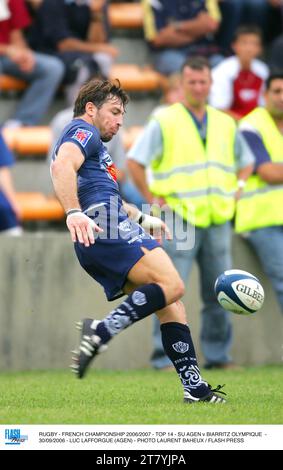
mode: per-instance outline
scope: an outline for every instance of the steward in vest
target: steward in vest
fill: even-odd
[[[180,102],[156,111],[142,134],[129,152],[129,169],[136,185],[148,203],[153,203],[158,199],[160,205],[166,204],[171,209],[174,223],[172,230],[175,239],[170,243],[164,239],[163,247],[171,258],[181,276],[183,281],[187,282],[194,259],[199,263],[201,290],[203,304],[201,328],[201,345],[207,368],[218,367],[226,368],[231,366],[230,348],[232,341],[232,330],[230,316],[218,303],[213,290],[215,280],[220,273],[231,268],[231,231],[230,222],[234,215],[235,207],[235,194],[238,189],[236,171],[240,168],[238,175],[241,179],[246,176],[248,162],[239,161],[236,157],[241,155],[240,144],[243,139],[238,137],[235,123],[231,117],[207,105],[207,100],[211,86],[211,74],[208,62],[202,57],[191,57],[184,65],[181,72],[181,82],[182,94]],[[154,350],[151,363],[158,369],[171,365],[165,355],[160,338],[159,325],[154,323]],[[179,247],[179,234],[192,234],[193,242],[188,246]],[[146,167],[151,167],[152,183],[148,184],[146,174]]]
[[[283,180],[283,73],[270,75],[266,85],[265,100],[265,108],[257,108],[243,119],[240,124],[240,130],[249,147],[255,159],[255,166],[254,173],[248,178],[243,192],[237,204],[236,219],[236,230],[243,233],[246,239],[250,242],[261,261],[265,272],[269,277],[276,293],[283,313]]]
[[[152,161],[151,165],[153,180],[150,186],[150,190],[154,195],[163,197],[169,207],[183,218],[193,223],[198,227],[207,227],[213,224],[222,224],[233,218],[235,209],[235,193],[237,189],[237,181],[235,169],[235,132],[236,128],[234,120],[227,115],[209,106],[206,107],[206,138],[204,142],[196,126],[195,120],[182,103],[177,103],[159,112],[155,118],[160,126],[163,139],[163,150],[162,159],[158,158]]]
[[[237,204],[236,227],[236,232],[242,232],[270,226],[274,226],[283,225],[283,213],[282,209],[283,203],[283,97],[281,89],[281,81],[283,84],[283,78],[275,78],[279,75],[274,75],[275,79],[271,76],[267,83],[269,88],[266,91],[266,108],[257,108],[241,120],[239,128],[248,143],[256,161],[255,168],[255,172],[248,179],[242,195]]]

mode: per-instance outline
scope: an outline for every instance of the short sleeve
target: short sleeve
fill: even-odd
[[[77,145],[80,149],[86,159],[87,159],[94,154],[99,150],[101,144],[100,140],[100,136],[97,130],[94,128],[91,130],[81,123],[76,127],[69,130],[62,139],[61,145],[65,142],[71,142]]]

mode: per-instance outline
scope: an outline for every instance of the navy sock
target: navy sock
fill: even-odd
[[[172,362],[181,380],[184,390],[188,392],[194,397],[198,398],[206,396],[209,391],[209,388],[207,384],[201,377],[196,357],[194,346],[188,326],[177,322],[170,322],[168,323],[161,324],[161,333],[164,350]]]
[[[114,336],[132,324],[165,307],[166,302],[163,290],[158,284],[148,284],[138,288],[129,295],[125,301],[114,310],[103,320],[96,326],[96,334],[101,337],[102,343],[106,343]]]

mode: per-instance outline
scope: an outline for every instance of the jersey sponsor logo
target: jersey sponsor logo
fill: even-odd
[[[71,138],[76,140],[82,145],[80,146],[85,147],[93,134],[91,131],[84,129],[80,128],[79,127]]]
[[[117,181],[117,169],[114,163],[110,164],[112,165],[106,166],[106,168],[108,173],[115,182]]]
[[[111,158],[105,147],[103,153],[100,157],[101,165],[101,167],[106,169],[108,176],[108,177],[116,182],[117,182],[117,169]]]

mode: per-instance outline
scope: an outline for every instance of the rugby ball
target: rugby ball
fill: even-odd
[[[253,314],[262,307],[264,300],[264,291],[258,279],[250,273],[240,270],[234,269],[232,270],[227,270],[216,279],[214,290],[218,301],[223,308],[236,314],[247,315]]]

